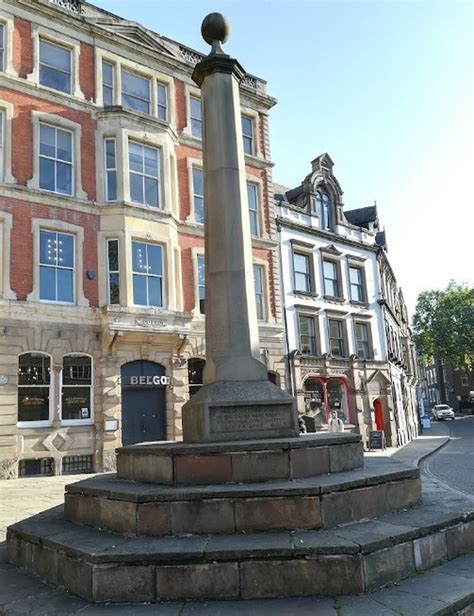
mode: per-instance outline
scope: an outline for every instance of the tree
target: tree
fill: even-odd
[[[455,369],[472,370],[474,357],[474,289],[465,284],[461,284],[451,281],[445,290],[430,290],[424,291],[418,296],[413,324],[414,333],[413,338],[417,346],[422,352],[426,361],[433,356],[438,357],[448,363]]]

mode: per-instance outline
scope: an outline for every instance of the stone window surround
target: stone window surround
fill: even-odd
[[[10,262],[11,252],[10,248],[11,242],[11,232],[13,219],[11,214],[6,212],[0,211],[0,270],[1,274],[0,281],[0,299],[9,300],[16,300],[16,293],[13,292],[10,286]]]
[[[150,80],[150,105],[152,113],[146,114],[158,121],[175,128],[176,120],[174,79],[170,76],[143,66],[135,62],[126,59],[106,50],[96,48],[95,55],[96,104],[103,108],[103,88],[102,63],[105,61],[113,66],[113,94],[114,104],[122,106],[121,91],[121,69],[123,68],[140,76]],[[159,118],[157,114],[157,83],[167,86],[167,120],[165,121]]]
[[[47,352],[34,350],[28,350],[18,354],[18,362],[20,356],[35,353],[44,355],[50,358],[50,372],[49,395],[49,416],[47,420],[33,421],[18,421],[18,381],[17,384],[17,428],[21,429],[51,427],[53,423],[54,411],[54,395],[58,395],[55,388],[56,376],[53,366],[53,358],[51,354]]]
[[[174,143],[166,131],[152,132],[148,131],[140,132],[125,127],[120,123],[113,125],[109,124],[98,130],[96,136],[97,158],[97,197],[99,202],[109,205],[114,206],[122,202],[135,208],[142,208],[148,211],[156,211],[177,214],[178,205],[177,198],[177,188],[176,157],[174,149]],[[130,191],[130,176],[128,144],[130,140],[146,146],[158,149],[160,157],[160,183],[159,188],[160,208],[155,208],[131,200]],[[116,139],[117,200],[112,202],[106,202],[105,177],[105,143],[106,139]]]
[[[205,314],[200,313],[199,298],[199,282],[198,261],[198,257],[205,257],[204,246],[201,247],[193,247],[191,250],[193,269],[194,304],[192,312],[195,318],[203,320],[205,319]]]
[[[126,300],[126,305],[139,310],[152,310],[156,311],[163,310],[176,311],[176,293],[174,281],[177,279],[174,274],[176,270],[173,247],[171,239],[144,231],[136,230],[125,232],[125,244],[126,248],[123,252],[125,253],[125,269],[121,270],[126,274],[122,274],[121,283],[122,291],[121,298]],[[162,301],[163,305],[162,308],[139,305],[134,303],[133,292],[132,242],[136,241],[151,244],[159,244],[162,248]]]
[[[316,356],[322,352],[322,342],[320,334],[320,329],[319,308],[315,308],[303,306],[296,306],[296,318],[297,326],[296,330],[298,335],[297,341],[297,348],[301,351],[301,341],[300,320],[300,316],[312,318],[314,323],[315,343],[315,354]]]
[[[61,426],[73,426],[94,425],[94,360],[92,355],[88,353],[78,352],[71,352],[63,355],[61,368],[59,376],[59,386],[58,409]],[[90,413],[91,417],[86,419],[62,419],[62,399],[63,377],[64,358],[70,356],[88,356],[91,360],[91,373],[90,396]]]
[[[259,115],[257,111],[253,109],[247,107],[241,106],[241,115],[251,119],[252,123],[253,131],[253,154],[244,154],[245,157],[257,157],[262,158],[262,153],[260,148],[259,131],[258,132],[259,125]]]
[[[265,259],[259,258],[254,256],[252,260],[252,265],[260,268],[262,272],[262,283],[263,299],[264,317],[262,320],[258,320],[259,323],[268,323],[270,314],[269,297],[269,287],[268,283],[269,279],[268,274],[268,263]]]
[[[292,271],[292,292],[297,295],[299,294],[307,296],[315,297],[317,294],[314,258],[313,245],[302,241],[300,242],[296,240],[290,240]],[[309,257],[309,263],[310,291],[308,292],[296,289],[294,257],[295,254],[300,254]]]
[[[186,115],[186,124],[183,129],[183,133],[187,136],[195,141],[200,144],[202,143],[202,139],[192,134],[191,121],[191,97],[197,98],[201,100],[201,90],[197,87],[189,84],[185,84],[184,87],[185,93]]]
[[[325,252],[320,249],[322,258],[321,263],[322,288],[324,293],[324,299],[332,299],[340,301],[344,301],[344,289],[341,265],[341,259],[333,254]],[[339,290],[339,295],[336,296],[330,295],[326,292],[325,285],[324,262],[328,261],[336,265],[336,273],[338,284]]]
[[[356,324],[363,324],[367,325],[368,329],[369,359],[374,359],[376,354],[373,343],[373,337],[371,321],[372,315],[352,315],[353,323],[354,347],[354,353],[358,352],[357,351],[356,328]]]
[[[32,23],[32,30],[33,62],[33,70],[26,78],[27,82],[32,82],[40,88],[44,89],[50,92],[58,93],[63,96],[78,98],[85,101],[85,97],[80,87],[79,75],[80,55],[80,42],[64,36],[57,32],[54,32],[37,24]],[[44,40],[52,44],[66,48],[71,51],[71,92],[69,93],[54,89],[40,83],[39,65],[40,63],[40,40]]]
[[[81,154],[81,146],[82,128],[80,124],[57,115],[32,110],[31,115],[33,134],[33,177],[27,183],[28,187],[45,193],[69,199],[80,199],[87,200],[88,196],[82,187]],[[45,124],[72,132],[73,150],[73,195],[66,195],[52,191],[46,191],[40,188],[40,124]]]
[[[38,302],[56,305],[73,305],[87,307],[89,306],[89,302],[84,295],[83,288],[83,258],[84,228],[58,219],[47,219],[33,218],[31,222],[31,228],[33,236],[33,291],[27,295],[27,302]],[[74,236],[74,300],[73,304],[66,302],[40,300],[40,262],[39,258],[40,250],[40,230],[68,233]]]
[[[3,125],[3,169],[0,169],[0,182],[12,184],[16,184],[16,180],[12,173],[12,130],[13,104],[0,99],[0,112],[3,112],[3,116],[4,120]]]
[[[189,195],[189,214],[185,221],[192,223],[202,226],[201,223],[197,222],[195,218],[194,203],[194,196],[193,173],[193,168],[203,170],[203,162],[201,159],[191,158],[187,157],[186,161],[188,177]]]
[[[347,263],[347,281],[349,292],[349,298],[351,302],[358,305],[362,304],[364,305],[368,303],[368,296],[367,281],[365,265],[366,260],[365,258],[352,255],[346,255]],[[351,293],[350,268],[354,268],[357,268],[361,271],[363,300],[353,300]]]
[[[256,193],[257,199],[257,215],[258,231],[258,235],[251,237],[255,237],[268,239],[268,234],[265,229],[264,218],[264,183],[260,177],[249,174],[246,174],[246,184],[251,184],[255,185],[257,189]]]
[[[0,16],[0,25],[4,25],[4,69],[0,72],[10,77],[17,77],[18,75],[13,65],[13,42],[14,20],[13,16],[3,12]],[[2,5],[2,11],[6,10]]]

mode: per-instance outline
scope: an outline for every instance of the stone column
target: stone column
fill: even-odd
[[[253,278],[252,253],[240,111],[239,84],[245,73],[239,63],[223,52],[220,43],[226,40],[229,26],[222,15],[213,13],[204,20],[202,27],[203,38],[212,46],[211,53],[194,68],[193,79],[201,87],[203,123],[203,159],[205,215],[206,301],[206,366],[204,374],[204,386],[183,408],[183,440],[190,441],[244,439],[261,437],[296,436],[298,432],[293,399],[268,381],[266,366],[259,360],[260,355]]]

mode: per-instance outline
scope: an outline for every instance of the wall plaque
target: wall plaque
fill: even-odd
[[[210,419],[210,429],[211,433],[241,432],[248,432],[250,437],[255,433],[271,429],[286,428],[292,428],[292,409],[291,405],[256,405],[248,406],[209,407]]]

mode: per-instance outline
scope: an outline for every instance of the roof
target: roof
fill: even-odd
[[[345,211],[344,213],[347,220],[352,224],[363,227],[368,228],[369,223],[376,222],[378,219],[376,205]]]

